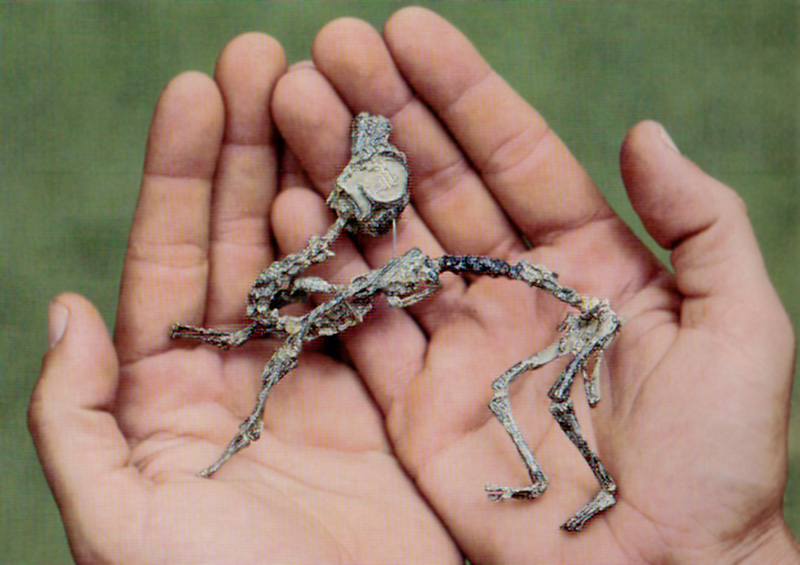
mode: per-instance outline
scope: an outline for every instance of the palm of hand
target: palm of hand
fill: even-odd
[[[131,462],[150,486],[148,496],[138,499],[154,511],[141,508],[135,514],[146,514],[147,524],[131,531],[155,538],[129,545],[143,551],[129,558],[149,562],[200,561],[259,562],[267,556],[275,562],[380,562],[405,558],[416,551],[429,556],[448,549],[444,533],[390,452],[376,408],[351,368],[315,353],[305,354],[301,365],[275,393],[265,417],[265,431],[261,439],[233,462],[226,474],[211,481],[192,476],[208,461],[213,460],[250,407],[254,395],[252,375],[259,373],[270,347],[266,346],[222,353],[203,348],[170,351],[140,361],[122,372],[119,421],[132,447]],[[405,531],[417,539],[416,549],[409,549],[402,538],[382,540],[384,531]]]
[[[655,561],[666,553],[690,556],[696,547],[714,548],[721,555],[728,540],[741,540],[749,526],[748,516],[775,511],[780,506],[784,480],[783,469],[759,465],[759,461],[772,456],[774,445],[765,446],[759,437],[770,433],[776,416],[753,422],[750,410],[772,414],[772,398],[766,398],[753,378],[769,359],[754,359],[704,329],[682,329],[679,324],[681,303],[668,273],[656,266],[644,248],[637,260],[608,256],[608,263],[587,249],[595,241],[610,241],[595,234],[552,253],[576,259],[571,268],[555,269],[569,274],[586,256],[593,256],[610,275],[599,274],[600,288],[591,294],[609,297],[627,323],[606,357],[602,403],[590,410],[580,387],[574,389],[576,412],[585,436],[595,447],[619,486],[619,502],[577,536],[556,529],[597,491],[597,483],[576,449],[563,434],[549,413],[547,393],[558,371],[544,369],[528,374],[515,386],[511,400],[529,445],[551,481],[547,491],[534,502],[486,503],[481,487],[488,481],[520,486],[531,482],[502,426],[491,417],[485,407],[491,393],[490,378],[553,339],[550,331],[559,319],[528,297],[533,306],[523,310],[526,298],[510,289],[489,291],[497,281],[478,281],[460,307],[472,313],[441,329],[456,340],[432,336],[426,364],[429,369],[417,375],[401,438],[392,437],[420,486],[440,512],[468,555],[476,561],[524,562],[532,556],[545,561],[592,562]],[[436,432],[425,426],[427,415],[439,410]],[[725,435],[735,433],[740,440],[739,449],[731,450]],[[598,280],[575,282],[576,288],[598,288]],[[732,391],[731,382],[751,380],[751,386]],[[648,280],[641,288],[631,288],[629,280]],[[711,406],[718,402],[726,407],[715,411]],[[451,381],[448,391],[441,380]]]

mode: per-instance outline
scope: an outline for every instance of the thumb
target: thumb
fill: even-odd
[[[623,145],[621,155],[621,170],[631,203],[648,231],[661,246],[672,251],[670,259],[673,266],[677,289],[684,299],[681,315],[681,326],[703,326],[707,329],[727,332],[740,331],[740,338],[747,339],[756,327],[769,328],[770,336],[783,335],[783,348],[793,348],[793,332],[787,316],[770,281],[743,201],[733,190],[705,173],[691,161],[680,154],[662,126],[654,122],[643,122],[631,129]]]
[[[32,395],[28,413],[30,431],[46,476],[61,511],[73,551],[90,559],[94,554],[86,534],[98,525],[111,531],[125,505],[120,501],[134,499],[130,490],[139,488],[133,472],[118,472],[127,466],[129,448],[111,412],[115,401],[118,377],[117,357],[104,322],[95,308],[85,298],[72,294],[63,294],[54,299],[49,306],[49,350],[45,356],[41,373]]]

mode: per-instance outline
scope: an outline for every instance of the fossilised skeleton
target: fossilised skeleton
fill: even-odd
[[[581,433],[569,394],[576,375],[582,374],[588,403],[593,406],[600,400],[599,371],[601,357],[622,324],[606,301],[584,296],[558,283],[556,273],[522,260],[513,265],[492,257],[445,255],[434,260],[415,248],[393,258],[380,268],[363,274],[344,284],[334,284],[317,277],[300,276],[309,266],[323,262],[334,254],[329,247],[343,230],[379,236],[390,230],[408,202],[408,174],[405,155],[387,141],[392,127],[387,118],[360,113],[353,121],[351,159],[337,180],[336,185],[327,202],[339,217],[324,235],[311,237],[306,249],[274,262],[259,274],[248,296],[246,314],[251,323],[240,330],[225,331],[175,324],[170,337],[200,340],[223,349],[239,346],[254,338],[274,337],[282,342],[264,368],[261,379],[262,386],[253,410],[217,461],[199,474],[209,478],[232,456],[261,436],[263,407],[271,388],[296,366],[304,343],[320,337],[336,335],[363,321],[378,296],[383,294],[392,307],[406,307],[423,299],[438,290],[440,273],[477,274],[514,279],[547,292],[578,311],[567,315],[559,328],[562,336],[551,345],[514,365],[492,383],[494,394],[488,406],[507,431],[522,458],[533,484],[523,488],[486,485],[489,500],[534,499],[543,493],[549,481],[535,459],[512,416],[508,388],[521,374],[541,367],[561,357],[572,356],[548,393],[554,418],[585,459],[601,488],[591,501],[560,527],[579,532],[588,520],[615,503],[615,483]],[[282,306],[305,299],[310,293],[326,293],[332,297],[301,316],[280,315]]]

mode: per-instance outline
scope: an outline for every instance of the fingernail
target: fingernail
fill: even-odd
[[[666,130],[663,125],[659,124],[661,131],[659,132],[659,136],[664,143],[678,154],[682,154],[681,153],[677,146]]]
[[[51,302],[48,309],[48,342],[50,350],[59,343],[65,332],[69,315],[69,310],[64,306],[57,302]]]

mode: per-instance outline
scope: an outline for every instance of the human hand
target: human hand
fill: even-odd
[[[214,81],[195,73],[181,75],[167,86],[158,104],[151,127],[144,176],[125,261],[114,343],[96,311],[86,300],[74,295],[60,295],[51,306],[51,342],[30,408],[31,429],[43,467],[58,502],[75,561],[92,563],[257,562],[361,563],[458,562],[460,553],[393,455],[379,411],[353,369],[320,353],[305,354],[298,369],[269,398],[263,437],[210,481],[194,475],[218,456],[252,406],[259,375],[273,345],[262,343],[228,353],[169,340],[169,328],[175,321],[220,325],[241,323],[248,289],[258,272],[275,257],[268,214],[278,185],[291,182],[291,174],[279,175],[276,134],[269,114],[269,102],[276,79],[285,71],[281,47],[265,36],[245,35],[232,42],[220,56]]]
[[[412,172],[412,205],[399,225],[398,250],[419,247],[432,257],[450,252],[489,255],[515,262],[523,257],[559,272],[564,283],[586,294],[607,299],[627,323],[607,355],[602,374],[603,401],[591,412],[576,387],[575,404],[583,430],[619,485],[619,503],[592,521],[579,536],[558,531],[558,526],[595,493],[598,485],[580,456],[551,419],[547,392],[557,373],[546,369],[524,376],[511,393],[522,431],[552,482],[538,501],[487,502],[483,487],[488,482],[522,486],[530,481],[507,435],[487,410],[492,380],[514,363],[551,342],[563,311],[551,298],[511,281],[443,277],[446,286],[436,295],[406,311],[379,308],[370,322],[342,335],[343,346],[385,416],[393,449],[468,558],[474,562],[712,562],[797,560],[797,547],[782,518],[781,502],[786,479],[787,424],[794,351],[793,329],[770,283],[742,203],[732,190],[711,178],[677,152],[661,126],[645,122],[632,129],[622,148],[622,173],[631,201],[649,233],[670,252],[674,275],[657,262],[608,206],[587,175],[541,118],[494,73],[457,30],[430,12],[416,8],[400,11],[385,26],[383,38],[363,22],[342,19],[326,27],[315,40],[312,65],[298,65],[280,80],[273,101],[274,119],[305,174],[278,196],[272,216],[278,243],[286,252],[298,249],[332,222],[322,200],[347,158],[347,132],[352,114],[362,111],[387,115],[395,126],[393,141],[407,154]],[[337,256],[314,273],[340,282],[385,262],[392,254],[391,238],[340,246]]]

